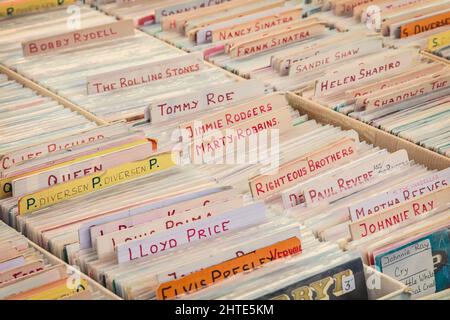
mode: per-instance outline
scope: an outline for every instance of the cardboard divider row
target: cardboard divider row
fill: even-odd
[[[29,88],[35,91],[42,96],[49,97],[56,101],[64,107],[65,107],[84,116],[86,118],[100,125],[108,124],[107,122],[98,117],[81,107],[75,104],[38,84],[18,73],[1,64],[0,65],[0,73],[4,73],[8,78],[16,81],[24,86]]]
[[[67,269],[74,273],[78,273],[81,279],[85,279],[88,283],[90,290],[101,292],[108,300],[122,300],[122,299],[89,277],[82,273],[77,269],[58,258],[36,244],[32,241],[28,240],[30,247],[32,247],[43,254],[43,256],[47,259],[49,263],[53,265],[57,265],[61,264],[65,265]]]

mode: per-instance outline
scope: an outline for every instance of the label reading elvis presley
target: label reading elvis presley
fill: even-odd
[[[449,229],[445,228],[427,235],[408,243],[375,256],[375,265],[384,273],[411,287],[413,299],[444,290],[450,287],[450,267],[448,263],[450,248]]]
[[[368,298],[363,266],[361,258],[355,258],[323,272],[299,281],[276,291],[258,298],[258,300],[367,300]]]
[[[163,283],[158,287],[156,295],[158,300],[164,300],[175,297],[179,295],[192,293],[202,289],[234,275],[251,270],[263,264],[268,263],[277,259],[301,253],[302,249],[300,240],[296,237],[292,237],[283,241],[256,250],[213,266],[197,271],[178,279]]]
[[[26,196],[19,198],[18,205],[19,214],[21,215],[33,212],[40,209],[78,196],[97,191],[110,186],[164,170],[176,165],[173,161],[171,152],[158,154],[143,160],[123,164],[106,171],[84,177],[48,188]]]
[[[318,150],[308,153],[300,158],[284,164],[280,167],[277,174],[268,176],[262,175],[251,178],[249,182],[253,198],[266,198],[273,194],[290,187],[298,183],[303,180],[330,168],[335,165],[353,158],[357,154],[355,138],[343,138],[328,145]]]

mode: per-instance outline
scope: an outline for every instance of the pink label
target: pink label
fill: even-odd
[[[104,25],[96,26],[79,30],[58,35],[24,42],[22,44],[23,52],[24,56],[29,56],[54,52],[69,48],[75,48],[87,44],[96,43],[104,41],[116,39],[128,36],[134,35],[134,25],[132,20],[124,20]]]

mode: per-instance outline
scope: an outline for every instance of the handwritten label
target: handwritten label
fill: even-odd
[[[19,198],[18,205],[19,214],[24,215],[55,204],[86,194],[100,190],[123,182],[128,181],[164,170],[176,165],[172,159],[172,154],[169,152],[159,154],[146,159],[130,163],[123,164],[103,172],[87,176],[62,184],[57,185],[29,195]]]
[[[377,96],[373,97],[368,97],[365,101],[366,105],[365,110],[373,110],[387,107],[397,103],[400,103],[404,101],[422,96],[438,90],[444,89],[449,87],[450,83],[450,73],[446,75],[437,75],[430,80],[417,84],[412,84],[404,88],[398,88],[394,93],[394,90],[388,91],[387,93]],[[362,104],[364,102],[357,102],[358,104]]]
[[[382,38],[371,38],[362,42],[350,43],[343,46],[339,46],[321,54],[311,56],[303,60],[298,61],[290,65],[289,70],[289,76],[304,75],[313,72],[329,65],[358,57],[372,53],[378,52],[383,48]]]
[[[235,197],[237,195],[235,190],[225,190],[223,191],[215,192],[211,194],[201,195],[195,198],[186,201],[176,202],[172,204],[158,208],[148,209],[142,208],[143,213],[131,215],[132,213],[130,209],[130,216],[123,218],[118,218],[114,220],[90,227],[91,244],[94,246],[98,237],[117,231],[124,230],[140,224],[167,217],[176,217],[185,212],[187,212],[197,208],[206,207],[219,202],[228,201],[231,197]],[[82,237],[80,237],[80,244],[83,244]]]
[[[441,47],[444,47],[450,45],[450,30],[448,30],[448,31],[436,34],[428,38],[427,46],[428,50],[433,51]]]
[[[358,202],[348,208],[352,223],[353,222],[376,213],[381,212],[386,209],[397,205],[429,193],[447,186],[449,185],[450,177],[450,168],[436,173],[431,173],[423,177],[395,189]]]
[[[301,253],[302,249],[300,239],[293,237],[266,247],[261,248],[244,255],[207,268],[190,274],[182,278],[161,284],[158,288],[156,295],[158,300],[164,300],[175,297],[179,295],[192,293],[219,282],[231,276],[244,272],[249,271],[263,264],[282,258]]]
[[[43,261],[44,260],[38,260],[18,267],[6,270],[5,271],[0,273],[0,284],[32,274],[44,270],[45,265]]]
[[[249,181],[251,191],[254,198],[266,198],[321,172],[350,159],[356,155],[356,143],[354,139],[348,138],[344,138],[321,149],[310,153],[298,159],[282,165],[276,175],[262,176],[256,176]]]
[[[437,28],[448,25],[450,24],[450,11],[445,12],[437,14],[430,17],[425,18],[408,23],[404,24],[405,25],[400,26],[400,38],[404,38],[424,32]]]
[[[65,5],[75,4],[79,0],[30,0],[22,1],[10,0],[0,2],[0,17],[5,16],[15,16],[25,14],[44,9],[48,9]]]
[[[271,112],[288,105],[285,95],[276,93],[274,94],[266,95],[246,103],[236,105],[203,117],[197,120],[199,122],[196,127],[196,121],[191,121],[181,124],[180,128],[188,131],[188,138],[195,138],[213,130],[220,130],[225,129],[254,118]]]
[[[400,150],[392,154],[388,154],[380,159],[375,159],[359,165],[355,168],[347,169],[343,170],[329,178],[322,179],[314,184],[309,186],[304,189],[304,195],[307,207],[315,205],[323,201],[330,202],[355,192],[360,189],[369,185],[377,180],[381,176],[400,168],[409,166],[409,160],[406,150]]]
[[[278,109],[276,112],[271,112],[248,120],[238,124],[228,129],[222,129],[211,132],[206,132],[203,136],[199,137],[192,142],[190,152],[191,158],[194,162],[200,158],[209,161],[210,157],[225,160],[223,157],[232,156],[236,156],[239,151],[242,153],[245,147],[246,154],[253,147],[257,146],[259,136],[263,133],[268,133],[259,137],[262,139],[272,140],[272,130],[278,130],[276,134],[280,134],[288,130],[292,127],[292,122],[291,107],[288,106]],[[198,129],[194,125],[194,131]],[[254,141],[250,142],[253,137]]]
[[[407,285],[412,290],[412,298],[414,299],[434,293],[436,289],[435,280],[434,269],[431,244],[429,239],[425,239],[416,243],[382,257],[381,262],[382,272]]]
[[[384,77],[390,76],[405,70],[410,67],[416,55],[411,52],[407,54],[405,53],[389,56],[382,56],[372,59],[368,62],[359,61],[352,63],[344,68],[332,73],[326,75],[320,78],[316,82],[314,96],[317,97],[321,97],[326,95],[335,94],[343,90],[349,89],[365,83],[371,81]]]
[[[239,102],[265,94],[265,87],[263,83],[257,80],[247,80],[245,81],[234,82],[227,84],[222,84],[213,86],[184,95],[178,96],[162,101],[152,103],[146,113],[146,119],[151,120],[152,124],[180,117],[184,115],[189,114],[207,109],[211,109]]]
[[[281,33],[271,35],[270,33],[266,36],[263,35],[261,39],[258,39],[241,44],[234,45],[230,47],[229,52],[231,57],[246,57],[270,50],[274,48],[305,40],[319,35],[325,32],[325,25],[321,24],[313,24],[315,25],[302,26],[295,28],[290,28]]]
[[[125,124],[121,123],[117,123],[110,126],[106,126],[100,127],[74,135],[47,141],[47,142],[35,145],[18,150],[6,153],[0,157],[0,178],[1,178],[4,170],[17,166],[19,163],[44,156],[62,150],[66,150],[81,145],[87,144],[129,131]]]
[[[155,22],[160,23],[163,17],[165,17],[181,13],[195,10],[206,7],[220,4],[225,2],[232,1],[230,0],[193,0],[195,1],[190,1],[182,3],[175,4],[164,7],[157,8],[155,11]]]
[[[211,29],[206,29],[203,38],[200,30],[196,37],[204,40],[204,42],[212,41],[213,42],[222,41],[239,37],[264,30],[268,30],[277,26],[297,20],[301,18],[302,8],[285,8],[276,8],[272,10],[273,14],[266,16],[261,15],[268,15],[265,12],[257,14],[258,18],[231,26],[232,27],[225,26],[219,29],[209,30]],[[202,42],[197,39],[197,41]]]
[[[415,220],[419,217],[425,216],[435,209],[444,207],[448,205],[450,197],[450,187],[447,187],[417,198],[384,211],[375,215],[371,215],[365,218],[350,224],[350,232],[353,240],[356,240],[368,237],[374,234],[392,227],[404,224],[409,221]]]
[[[184,55],[173,58],[161,60],[143,65],[117,70],[88,77],[87,80],[87,93],[88,95],[128,88],[136,86],[153,84],[152,83],[170,78],[174,78],[198,72],[206,68],[200,52],[190,54]]]
[[[145,223],[133,226],[134,227],[114,232],[101,236],[96,239],[96,248],[99,258],[101,258],[114,253],[116,246],[131,240],[142,239],[169,230],[174,230],[182,226],[189,224],[194,225],[199,222],[210,218],[239,207],[243,205],[242,198],[237,197],[228,201],[214,204],[210,206],[197,208],[192,210],[181,213],[176,216],[168,216]]]
[[[208,239],[228,233],[232,231],[260,223],[265,219],[265,205],[261,202],[257,202],[252,204],[233,210],[225,214],[199,222],[194,226],[182,226],[176,230],[145,238],[146,239],[129,241],[119,245],[116,250],[118,263],[122,263],[140,258],[154,256],[179,247],[182,245]]]
[[[98,43],[104,41],[111,40],[133,35],[134,33],[134,25],[132,20],[124,20],[104,25],[96,26],[75,31],[62,34],[29,41],[22,43],[23,52],[24,56],[29,56],[53,52],[59,51],[68,48],[75,48],[87,44]]]
[[[17,179],[13,177],[12,185],[14,197],[19,197],[62,183],[95,173],[104,171],[114,167],[120,164],[139,160],[147,158],[153,153],[152,145],[145,139],[122,145],[122,146],[111,148],[85,156],[47,168],[35,173],[31,173]]]

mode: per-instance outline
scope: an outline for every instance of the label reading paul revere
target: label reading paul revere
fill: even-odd
[[[23,52],[24,56],[29,56],[53,52],[68,48],[72,48],[87,44],[90,44],[130,36],[134,34],[134,25],[132,20],[124,20],[122,21],[114,22],[109,24],[96,26],[75,31],[28,41],[22,43]]]
[[[228,84],[223,84],[212,86],[202,90],[198,90],[191,93],[177,96],[165,100],[152,103],[146,111],[146,119],[154,123],[166,121],[195,112],[207,109],[213,109],[222,106],[244,101],[248,99],[257,97],[265,94],[265,86],[262,82],[255,80],[248,80],[244,81],[239,81]]]

